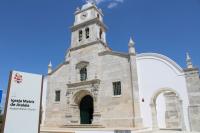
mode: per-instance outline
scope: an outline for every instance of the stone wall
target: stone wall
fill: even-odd
[[[200,131],[200,106],[191,106],[189,107],[189,111],[191,126],[191,130],[194,131]]]
[[[102,123],[103,123],[108,127],[133,127],[133,109],[132,94],[132,90],[130,74],[130,65],[127,58],[114,55],[111,55],[107,54],[109,55],[104,55],[101,59],[101,77],[102,81],[101,88],[99,95],[99,106],[102,113]],[[119,96],[114,96],[113,91],[113,87],[112,83],[117,81],[121,81],[121,88],[122,94]]]
[[[168,92],[164,93],[164,94],[166,105],[165,119],[166,123],[166,128],[176,129],[181,128],[181,120],[180,111],[180,107],[179,103],[180,104],[178,96],[176,96],[176,94],[172,92]]]
[[[199,70],[196,68],[189,68],[191,69],[186,69],[185,71],[186,75],[186,79],[188,91],[189,102],[190,104],[188,108],[189,114],[190,126],[192,131],[200,131],[200,87]]]
[[[56,126],[63,125],[65,116],[66,108],[66,85],[68,77],[68,71],[69,69],[68,64],[64,64],[56,71],[55,71],[50,75],[48,75],[47,92],[47,100],[45,118],[44,126],[50,126],[54,127]],[[56,90],[60,90],[61,92],[61,101],[59,102],[55,102],[55,92]]]

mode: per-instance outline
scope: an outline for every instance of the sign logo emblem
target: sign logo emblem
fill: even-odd
[[[23,81],[22,77],[23,76],[18,73],[16,73],[14,77],[15,82],[19,84]]]

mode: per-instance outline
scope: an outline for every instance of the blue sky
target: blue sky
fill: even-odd
[[[163,54],[175,60],[181,67],[185,67],[185,55],[186,51],[189,51],[195,66],[200,66],[200,0],[96,0],[98,6],[102,9],[105,16],[104,21],[108,28],[107,37],[107,41],[110,47],[115,51],[127,52],[128,48],[128,43],[130,36],[133,36],[136,43],[136,48],[138,53],[149,52],[154,52]],[[9,72],[11,70],[18,70],[35,73],[46,74],[49,61],[51,60],[54,68],[64,60],[64,56],[67,49],[70,45],[70,31],[69,27],[73,25],[74,18],[73,14],[76,8],[84,3],[84,0],[0,0],[0,88],[6,89]]]

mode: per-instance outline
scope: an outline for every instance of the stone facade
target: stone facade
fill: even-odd
[[[44,127],[70,127],[83,126],[82,124],[108,128],[139,128],[144,127],[143,120],[147,116],[141,114],[146,108],[146,104],[151,111],[147,113],[152,115],[147,117],[153,119],[150,123],[152,128],[158,128],[156,118],[156,107],[155,99],[163,91],[171,91],[177,94],[179,91],[167,88],[163,89],[159,88],[148,88],[153,90],[151,93],[152,99],[144,96],[145,90],[143,85],[147,84],[142,76],[141,71],[145,71],[140,65],[140,59],[147,62],[145,56],[136,55],[134,40],[130,39],[129,44],[129,52],[127,53],[113,52],[108,46],[106,40],[106,31],[107,29],[103,21],[103,16],[102,11],[93,4],[88,2],[87,4],[83,5],[81,9],[78,8],[75,13],[75,20],[74,24],[71,28],[72,35],[71,38],[71,45],[66,54],[65,61],[59,65],[56,69],[52,70],[52,64],[50,63],[48,67],[46,100]],[[199,87],[199,78],[197,78],[198,74],[193,71],[187,70],[185,72],[175,63],[167,58],[160,55],[158,56],[153,55],[150,59],[150,63],[151,65],[155,58],[163,63],[164,62],[165,67],[171,66],[169,72],[165,72],[172,75],[166,77],[174,78],[176,75],[183,89],[183,95],[180,91],[180,96],[183,101],[183,105],[187,107],[188,106],[187,93],[189,94],[191,122],[192,126],[196,131],[199,118],[194,116],[198,116],[199,106],[200,101],[198,99],[197,93],[192,92],[200,92]],[[187,117],[177,117],[183,121],[187,121]],[[187,109],[184,108],[184,113],[180,113],[183,115],[187,114]],[[176,122],[183,125],[179,126],[182,128],[185,122]],[[157,70],[164,68],[159,65]],[[171,83],[175,86],[179,85],[178,83]],[[158,81],[150,83],[159,84]],[[186,91],[186,82],[187,84],[188,91]],[[184,75],[186,72],[186,81]],[[183,110],[179,109],[179,113]],[[171,72],[171,67],[174,70]],[[87,100],[89,96],[90,101]]]
[[[95,6],[89,3],[84,5],[82,9],[77,11],[75,17],[75,22],[71,29],[72,29],[72,40],[71,47],[66,55],[66,59],[64,63],[59,66],[56,70],[50,72],[48,76],[48,91],[46,113],[45,126],[60,126],[81,124],[80,115],[80,103],[82,98],[88,95],[93,98],[94,106],[92,124],[105,126],[106,127],[127,127],[142,126],[142,121],[140,115],[138,98],[139,96],[138,92],[136,68],[135,62],[136,54],[124,54],[112,52],[106,43],[105,36],[105,31],[106,29],[103,23],[101,11]],[[121,81],[121,94],[116,96],[113,93],[113,82],[117,82]],[[87,68],[87,79],[84,81],[80,81],[80,70],[83,66]],[[61,97],[59,102],[55,102],[55,91],[57,90],[61,92]],[[85,36],[86,28],[90,28],[90,36],[87,40]],[[79,33],[82,30],[82,39],[80,42]]]

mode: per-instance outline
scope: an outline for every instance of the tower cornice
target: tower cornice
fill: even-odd
[[[94,19],[81,23],[77,25],[72,26],[71,29],[72,32],[77,30],[81,28],[91,24],[95,24],[95,23],[102,27],[105,31],[107,30],[107,26],[97,18],[94,18]]]
[[[80,10],[75,12],[74,15],[80,14],[81,13],[87,10],[94,8],[97,12],[103,16],[104,16],[102,12],[94,5],[85,9]]]

